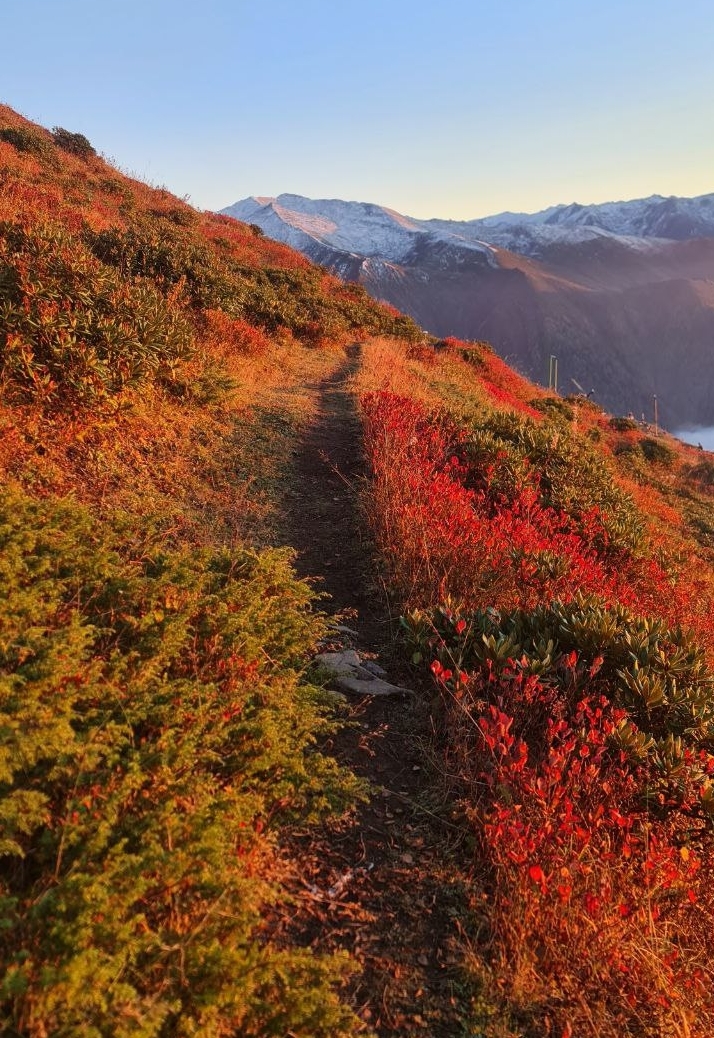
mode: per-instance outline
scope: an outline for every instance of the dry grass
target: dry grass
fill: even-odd
[[[345,359],[341,350],[307,350],[292,341],[275,341],[258,357],[232,354],[216,349],[212,355],[234,387],[217,403],[207,404],[174,398],[154,388],[123,393],[105,412],[52,416],[30,406],[16,407],[0,403],[0,477],[12,479],[42,495],[72,496],[102,513],[114,508],[139,517],[149,515],[197,543],[264,545],[272,541],[281,483],[295,442],[315,411],[318,384]]]

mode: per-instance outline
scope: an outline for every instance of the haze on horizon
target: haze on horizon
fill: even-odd
[[[503,6],[476,0],[451,0],[419,7],[402,0],[364,0],[358,9],[321,0],[233,0],[212,0],[179,6],[166,0],[126,0],[120,7],[83,0],[26,0],[3,11],[5,46],[0,73],[0,100],[45,126],[59,125],[86,134],[97,148],[133,174],[187,196],[200,208],[220,209],[245,196],[290,194],[375,202],[415,217],[469,219],[509,210],[532,212],[559,203],[591,203],[669,194],[691,196],[714,191],[714,136],[710,131],[714,78],[714,20],[708,0],[692,0],[684,9],[670,0],[586,3],[569,0],[512,0]]]

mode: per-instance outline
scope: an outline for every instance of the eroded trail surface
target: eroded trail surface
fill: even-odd
[[[460,964],[457,935],[466,910],[466,887],[456,861],[460,853],[458,828],[450,822],[442,790],[423,753],[430,734],[425,694],[386,698],[350,697],[347,706],[351,724],[325,748],[371,784],[371,799],[343,821],[324,828],[316,839],[315,831],[295,833],[285,853],[299,864],[292,883],[297,902],[278,924],[278,936],[325,951],[346,949],[362,967],[347,995],[365,1024],[380,1036],[419,1035],[443,1038],[466,1034],[468,990]],[[323,605],[327,612],[340,615],[353,633],[345,632],[341,647],[355,648],[364,660],[378,658],[393,680],[402,685],[407,679],[390,656],[390,625],[360,514],[358,494],[364,467],[358,417],[346,382],[360,360],[355,354],[321,387],[318,413],[297,455],[285,511],[289,539],[299,552],[298,571],[330,596]]]
[[[361,435],[354,397],[347,385],[359,362],[357,347],[351,347],[352,353],[330,378],[320,385],[316,416],[296,454],[287,504],[286,536],[298,553],[296,567],[300,575],[314,580],[317,588],[327,594],[325,609],[332,614],[345,613],[354,619],[345,622],[356,630],[364,643],[384,645],[390,641],[380,601],[369,587],[374,576],[365,542],[365,533],[359,512],[358,493],[364,466],[360,445]]]

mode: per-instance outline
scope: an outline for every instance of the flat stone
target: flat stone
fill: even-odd
[[[362,662],[362,668],[379,678],[386,679],[388,675],[386,670],[373,660],[368,660]]]
[[[338,676],[335,680],[337,687],[343,691],[358,695],[382,696],[407,695],[414,695],[413,691],[403,687],[393,685],[379,678],[373,677],[369,681],[358,677]]]
[[[350,649],[339,652],[325,652],[315,656],[315,662],[329,672],[334,683],[339,690],[359,695],[383,696],[413,694],[412,690],[394,685],[385,680],[386,671],[371,661],[362,662],[359,655],[355,650]]]
[[[322,666],[331,673],[336,676],[343,675],[353,675],[361,666],[361,661],[356,651],[351,649],[338,652],[327,652],[318,654],[315,658],[315,662]]]

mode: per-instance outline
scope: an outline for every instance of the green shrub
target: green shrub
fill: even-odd
[[[335,286],[333,292],[326,291],[323,282],[325,272],[316,267],[294,269],[241,265],[216,249],[189,228],[167,226],[167,220],[144,221],[125,231],[117,228],[96,232],[85,229],[84,240],[95,256],[107,264],[117,267],[125,277],[151,278],[166,286],[183,285],[191,304],[198,309],[222,309],[231,317],[242,318],[272,334],[287,327],[295,336],[309,342],[361,329],[376,334],[392,335],[418,342],[424,335],[411,319],[378,306],[359,285]]]
[[[604,413],[603,407],[590,397],[586,396],[581,393],[575,394],[566,394],[562,399],[571,405],[590,412],[594,414],[600,414]]]
[[[536,410],[553,418],[561,418],[569,422],[574,421],[575,413],[573,408],[565,399],[558,397],[539,397],[529,401],[529,406]]]
[[[676,458],[676,452],[659,440],[651,438],[643,438],[639,443],[639,447],[646,460],[652,463],[670,466]]]
[[[704,792],[700,804],[704,814],[714,818],[714,783],[698,766],[697,750],[714,751],[714,678],[700,644],[680,628],[668,629],[662,620],[639,617],[621,605],[607,606],[597,599],[581,597],[567,604],[557,602],[528,611],[519,609],[504,614],[488,608],[463,617],[444,607],[432,613],[415,612],[403,621],[411,653],[422,659],[438,658],[442,664],[458,671],[473,671],[485,666],[494,673],[513,668],[537,676],[543,685],[556,684],[566,689],[571,708],[584,696],[603,694],[616,706],[627,711],[618,728],[617,742],[635,764],[646,761],[660,788],[647,791],[656,810],[660,791],[677,800],[680,780],[695,778]],[[543,740],[535,713],[530,724],[534,752]],[[686,757],[689,761],[685,777],[683,766]]]
[[[84,510],[69,504],[33,503],[19,493],[0,494],[0,765],[0,909],[4,939],[0,943],[0,1028],[4,1033],[162,1037],[169,1035],[337,1036],[351,1033],[351,1016],[330,990],[343,967],[305,951],[279,951],[259,936],[262,911],[281,891],[264,867],[269,834],[287,820],[321,818],[353,797],[355,783],[314,750],[315,740],[329,729],[319,692],[301,682],[301,668],[323,627],[309,611],[310,590],[292,576],[285,551],[263,553],[166,549],[161,540],[119,520],[100,529]]]
[[[181,227],[188,227],[192,226],[196,223],[197,215],[192,209],[175,206],[169,209],[161,210],[160,209],[152,210],[152,214],[160,219],[162,219]]]
[[[535,425],[532,420],[507,412],[499,412],[474,426],[474,431],[465,445],[464,452],[474,473],[491,469],[492,486],[507,498],[516,494],[519,488],[530,483],[536,486],[542,503],[570,516],[576,524],[595,508],[600,512],[607,539],[599,548],[608,552],[638,552],[644,543],[644,525],[630,497],[617,486],[603,457],[582,441],[575,438],[566,426]]]
[[[178,228],[167,227],[165,222],[157,219],[153,223],[137,221],[135,226],[127,230],[113,228],[97,232],[85,228],[83,237],[85,242],[95,256],[104,263],[118,269],[125,278],[143,277],[156,280],[168,287],[183,283],[194,306],[204,308],[220,305],[229,297],[228,273],[205,241],[191,236]]]
[[[81,158],[86,159],[96,155],[96,151],[87,138],[82,134],[69,131],[61,127],[54,127],[52,133],[52,137],[56,145],[62,149]]]
[[[165,299],[161,292],[147,280],[135,282],[122,278],[116,270],[97,261],[78,241],[59,228],[45,227],[28,231],[16,224],[0,224],[0,370],[17,393],[52,404],[91,403],[145,379],[160,379],[171,383],[177,363],[193,355],[194,327],[179,307]]]
[[[635,419],[628,416],[616,416],[609,419],[609,424],[612,429],[618,432],[626,432],[635,430],[639,428],[637,421]]]
[[[7,127],[0,129],[0,139],[10,144],[19,152],[34,154],[39,157],[46,157],[50,151],[48,142],[43,135],[27,127]]]

